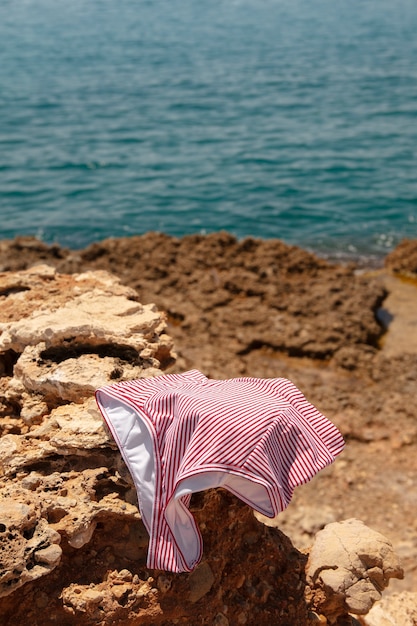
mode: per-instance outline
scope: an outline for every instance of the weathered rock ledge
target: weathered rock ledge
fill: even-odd
[[[110,381],[159,374],[161,363],[173,361],[171,341],[166,335],[164,317],[152,306],[139,304],[135,293],[104,272],[62,276],[48,266],[36,266],[30,270],[1,275],[0,346],[3,368],[3,400],[0,443],[1,477],[0,545],[1,549],[0,595],[12,601],[3,600],[5,618],[9,615],[14,624],[30,619],[31,623],[46,622],[39,614],[48,609],[52,622],[86,624],[129,623],[217,623],[269,623],[271,616],[279,616],[282,623],[308,624],[312,609],[326,612],[331,624],[349,610],[366,614],[391,577],[401,576],[401,568],[390,544],[365,529],[367,547],[353,556],[348,545],[343,545],[343,566],[332,550],[322,559],[323,546],[312,552],[306,568],[306,557],[295,549],[285,535],[258,522],[247,507],[226,493],[209,492],[200,499],[200,508],[194,511],[205,531],[207,559],[188,577],[145,572],[146,532],[139,519],[133,487],[117,451],[105,431],[91,395],[97,387]],[[359,535],[357,525],[353,523],[355,543]],[[20,594],[16,611],[16,592],[25,585]],[[82,571],[81,577],[74,569],[73,560]],[[337,549],[344,542],[337,536]],[[114,539],[109,546],[109,532]]]
[[[411,400],[416,394],[416,355],[412,352],[386,360],[379,342],[385,331],[376,315],[389,291],[380,277],[356,273],[354,268],[337,267],[283,244],[238,243],[225,235],[193,240],[189,257],[181,258],[182,241],[152,234],[137,241],[109,241],[76,254],[32,241],[0,243],[0,257],[21,266],[21,271],[5,271],[0,278],[0,357],[2,398],[0,409],[0,480],[1,614],[3,624],[272,624],[295,626],[340,622],[347,613],[366,614],[392,577],[401,577],[401,565],[389,540],[369,528],[376,528],[388,536],[395,509],[389,506],[394,493],[408,521],[414,509],[413,465],[400,465],[417,441],[416,418]],[[210,376],[227,377],[239,374],[289,376],[341,428],[349,443],[346,455],[318,479],[305,494],[316,515],[296,523],[296,513],[308,510],[302,495],[277,524],[290,535],[260,523],[246,506],[224,491],[214,491],[195,498],[192,505],[204,537],[205,559],[193,574],[176,576],[146,570],[147,534],[139,518],[134,490],[118,451],[104,429],[91,396],[95,388],[109,381],[183,370],[196,366]],[[388,473],[395,462],[397,483],[383,483],[388,525],[384,527],[374,507],[372,493],[381,494],[368,469],[378,478],[380,456]],[[369,501],[368,527],[354,518],[362,518],[358,496],[367,480],[370,484],[364,497]],[[403,530],[404,553],[412,556],[415,546]],[[95,270],[72,276],[52,270],[54,264],[62,271]],[[115,270],[128,287],[99,269]],[[302,547],[298,537],[300,529],[309,546]],[[176,362],[169,330],[179,354]],[[408,501],[403,490],[409,480]],[[9,255],[21,245],[19,256]],[[41,259],[50,265],[35,266]],[[361,622],[373,626],[384,622]]]
[[[136,505],[119,496],[133,489],[118,472],[120,460],[104,428],[93,397],[96,388],[113,380],[161,374],[160,366],[173,360],[172,341],[165,333],[165,316],[152,305],[141,306],[133,290],[122,286],[117,279],[104,272],[88,273],[72,276],[58,275],[52,267],[41,265],[27,271],[0,274],[0,362],[1,366],[0,443],[0,536],[2,560],[0,575],[0,596],[8,595],[26,583],[49,573],[60,563],[62,552],[60,541],[64,535],[69,546],[79,548],[89,542],[101,516],[138,518]]]

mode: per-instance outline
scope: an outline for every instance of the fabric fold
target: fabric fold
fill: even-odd
[[[98,406],[120,450],[135,483],[141,514],[150,537],[147,565],[152,568],[177,572],[192,571],[201,559],[202,541],[200,532],[188,506],[192,493],[215,487],[223,487],[266,516],[274,517],[288,506],[295,487],[310,480],[316,473],[331,463],[344,447],[343,438],[335,426],[317,410],[288,379],[264,379],[245,377],[226,380],[211,380],[195,369],[181,374],[174,374],[117,383],[100,388],[96,393]]]

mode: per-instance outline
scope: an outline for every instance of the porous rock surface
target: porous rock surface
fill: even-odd
[[[388,599],[383,598],[380,602],[375,604],[367,615],[361,618],[361,624],[364,626],[415,626],[417,623],[417,592],[404,592],[392,594]]]
[[[207,236],[194,235],[179,239],[158,233],[150,233],[144,236],[125,239],[110,239],[90,246],[84,250],[72,252],[25,238],[2,243],[0,247],[0,268],[16,271],[42,259],[66,273],[97,269],[106,270],[118,275],[124,283],[136,289],[142,302],[155,302],[160,309],[166,311],[173,328],[186,334],[187,341],[182,350],[180,368],[187,369],[203,364],[199,369],[219,372],[219,377],[227,378],[234,367],[233,359],[241,357],[251,358],[260,350],[275,351],[292,356],[327,359],[336,354],[343,358],[343,351],[354,345],[366,351],[376,344],[382,329],[374,316],[386,294],[383,284],[355,275],[352,267],[335,266],[294,246],[289,246],[277,240],[265,241],[250,239],[238,241],[226,232]],[[226,350],[218,350],[220,336]]]
[[[397,273],[413,276],[417,276],[417,240],[404,239],[390,254],[388,254],[385,260],[385,266]]]
[[[165,317],[154,306],[138,304],[136,293],[105,272],[64,275],[41,264],[28,270],[0,275],[0,358],[2,365],[3,404],[0,419],[1,436],[0,443],[0,612],[3,624],[122,624],[204,623],[208,620],[217,624],[269,623],[272,615],[279,615],[284,623],[303,624],[308,623],[308,607],[304,599],[304,555],[295,549],[286,536],[257,522],[249,508],[228,493],[211,491],[193,499],[193,511],[204,532],[205,548],[209,557],[190,576],[177,576],[146,570],[147,534],[140,519],[133,485],[114,443],[107,434],[93,397],[94,388],[115,380],[161,374],[160,367],[173,361],[172,342],[165,332]]]
[[[79,548],[90,540],[100,517],[111,516],[138,519],[137,507],[119,496],[133,490],[131,484],[123,480],[124,468],[117,469],[120,461],[106,432],[93,397],[94,389],[113,380],[161,374],[161,361],[173,360],[172,341],[165,333],[165,316],[152,305],[141,306],[133,290],[120,284],[118,279],[104,272],[88,273],[71,276],[58,274],[52,267],[40,265],[27,271],[0,274],[0,352],[2,396],[0,410],[0,545],[1,553],[0,596],[6,596],[24,584],[51,572],[62,560],[61,536],[65,536],[68,545]]]
[[[306,585],[305,558],[318,530],[330,522],[356,517],[384,533],[400,551],[406,575],[404,583],[412,586],[417,543],[415,539],[416,411],[417,356],[413,348],[385,357],[382,340],[386,331],[379,314],[390,288],[382,274],[334,264],[277,241],[237,240],[225,233],[177,239],[151,232],[141,237],[101,242],[80,251],[70,251],[29,238],[0,242],[0,264],[6,284],[1,302],[7,340],[2,357],[0,424],[5,465],[4,499],[35,507],[36,516],[59,534],[28,550],[27,567],[16,569],[8,586],[16,590],[0,599],[0,614],[4,624],[207,624],[273,624],[292,626],[327,623],[322,612],[323,588]],[[238,375],[287,376],[342,430],[348,445],[341,458],[296,493],[289,509],[266,527],[258,522],[247,507],[220,489],[193,500],[192,506],[204,538],[204,560],[193,574],[176,576],[146,570],[147,535],[139,517],[132,483],[115,447],[103,429],[91,397],[93,387],[105,381],[189,369],[194,366],[210,377],[226,378]],[[117,324],[109,323],[107,343],[79,328],[83,341],[60,335],[59,316],[54,318],[56,343],[40,330],[41,341],[24,345],[29,320],[13,330],[8,324],[33,314],[71,306],[71,299],[80,295],[71,285],[93,284],[69,277],[86,271],[111,270],[121,280],[107,289],[121,295],[128,285],[131,305],[153,303],[167,314],[167,331],[174,340],[178,357],[175,363],[162,315],[147,337],[151,355],[138,333],[138,348],[117,336]],[[23,308],[25,269],[35,276],[46,274]],[[17,586],[21,572],[35,570],[40,563],[47,574]],[[332,608],[328,620],[345,619]],[[23,540],[38,536],[32,525]],[[36,552],[46,548],[42,561],[35,559]],[[275,527],[282,525],[294,545]],[[101,283],[115,279],[101,274]],[[72,396],[71,376],[78,392]]]

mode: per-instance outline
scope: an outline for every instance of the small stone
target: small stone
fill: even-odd
[[[119,602],[126,596],[129,591],[131,591],[131,587],[129,585],[125,584],[118,584],[113,587],[112,588],[112,594],[115,599]]]
[[[104,598],[103,593],[95,589],[88,589],[83,591],[82,595],[85,600],[88,604],[98,605],[103,599]]]
[[[34,491],[40,484],[41,483],[40,476],[32,473],[22,479],[21,483],[24,488],[30,490],[30,491]]]
[[[189,593],[189,602],[195,603],[207,594],[211,589],[214,582],[214,575],[207,561],[199,564],[195,570],[190,574],[189,579],[190,592]]]
[[[142,583],[139,589],[139,590],[136,591],[136,596],[139,597],[144,597],[148,595],[148,594],[151,590],[148,584],[149,583],[144,582],[146,583]]]
[[[35,556],[35,561],[38,563],[44,564],[52,568],[56,566],[60,561],[62,554],[62,550],[60,546],[56,544],[53,544],[49,546],[40,550],[36,551]]]
[[[117,578],[127,582],[131,582],[133,578],[133,576],[131,572],[127,569],[122,569],[118,574]]]
[[[76,532],[68,539],[68,543],[69,543],[71,547],[79,549],[81,548],[90,541],[92,537],[96,527],[96,522],[94,521],[89,524],[87,524],[81,529]]]

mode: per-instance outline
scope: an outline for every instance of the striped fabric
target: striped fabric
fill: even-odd
[[[96,392],[97,403],[129,469],[136,486],[142,519],[149,533],[148,567],[176,572],[191,572],[202,558],[202,542],[200,532],[188,507],[192,493],[219,486],[229,490],[257,511],[269,517],[274,517],[289,505],[295,487],[308,481],[320,470],[331,463],[344,447],[343,439],[336,427],[308,402],[300,391],[286,378],[262,379],[245,377],[227,380],[211,380],[195,369],[188,372],[122,382],[103,387]]]

